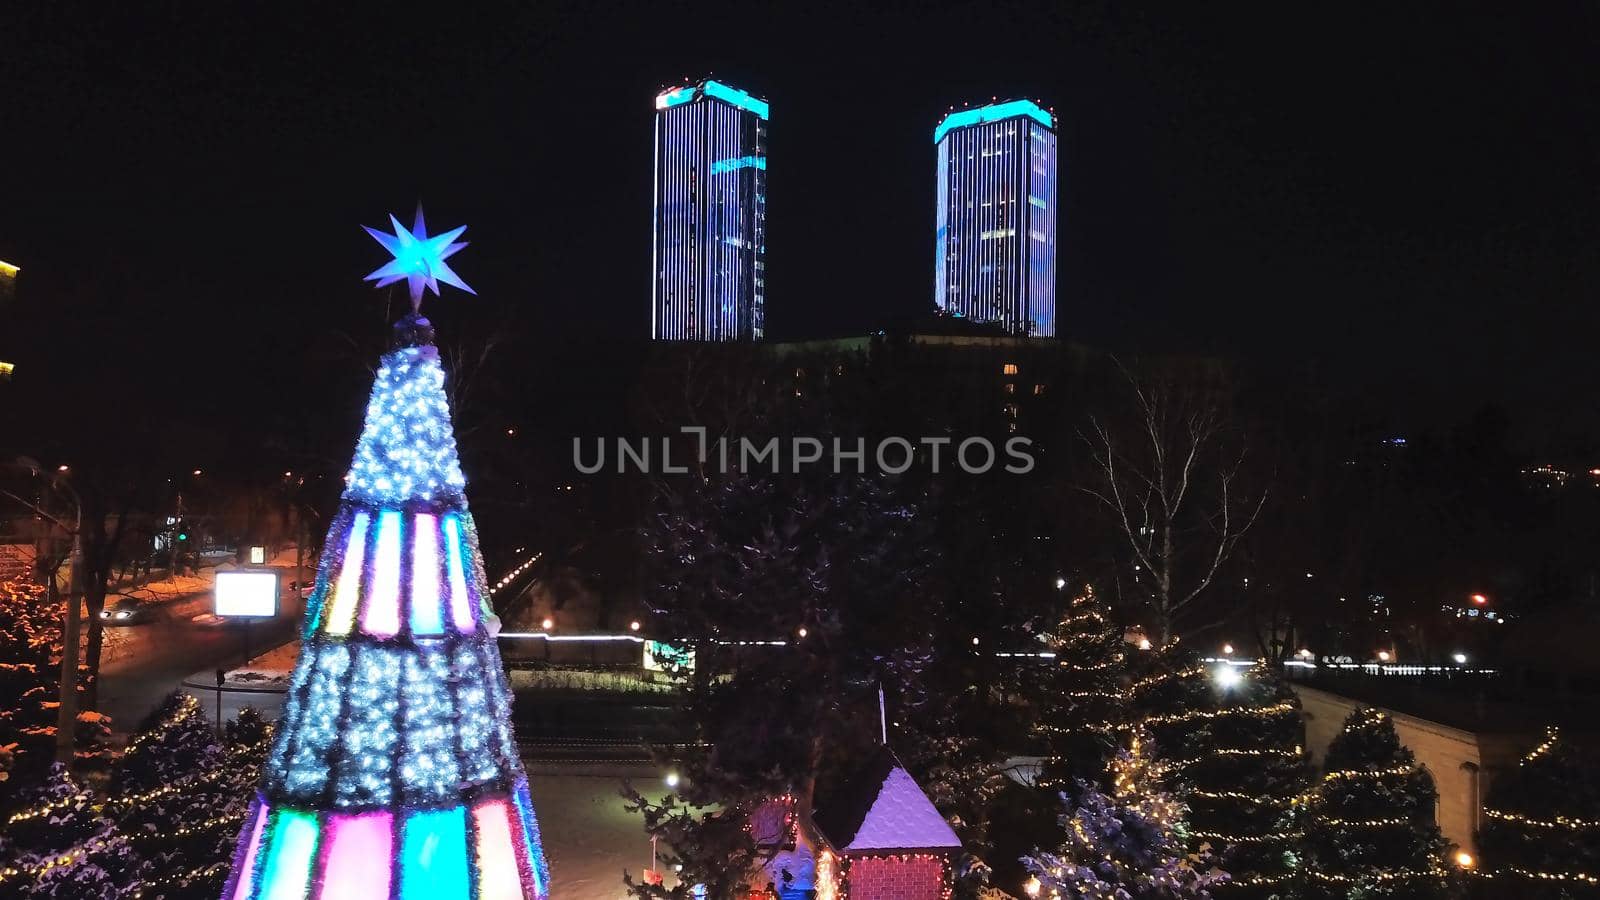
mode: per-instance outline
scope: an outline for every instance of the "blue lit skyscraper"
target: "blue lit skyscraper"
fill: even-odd
[[[999,324],[1014,334],[1041,337],[1056,336],[1055,294],[1057,198],[1056,175],[1056,137],[1052,115],[1031,101],[1019,100],[953,112],[941,120],[934,133],[938,161],[937,178],[935,305],[947,313]]]
[[[666,90],[655,97],[652,338],[663,340],[759,340],[764,337],[765,221],[768,103],[712,79],[697,84]]]

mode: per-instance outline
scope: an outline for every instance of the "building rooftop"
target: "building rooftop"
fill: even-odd
[[[1054,121],[1051,113],[1030,100],[1011,100],[976,108],[960,110],[947,115],[935,129],[934,140],[936,144],[952,129],[992,122],[1024,115],[1049,128],[1054,128]]]
[[[767,101],[757,98],[746,92],[714,80],[708,79],[697,84],[668,89],[658,94],[655,99],[655,108],[665,109],[691,102],[701,96],[716,98],[736,107],[755,113],[763,120],[769,119],[769,105]]]

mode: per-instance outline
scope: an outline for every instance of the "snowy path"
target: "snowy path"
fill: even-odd
[[[626,868],[637,880],[650,861],[650,844],[638,815],[628,814],[618,793],[623,775],[564,774],[541,766],[529,777],[531,791],[552,875],[552,900],[621,900],[626,897],[621,874]],[[650,766],[626,769],[625,774],[653,800],[661,799],[661,772]]]

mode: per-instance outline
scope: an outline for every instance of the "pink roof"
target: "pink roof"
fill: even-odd
[[[940,813],[907,772],[897,764],[888,773],[854,836],[842,849],[846,851],[960,848],[961,842]]]

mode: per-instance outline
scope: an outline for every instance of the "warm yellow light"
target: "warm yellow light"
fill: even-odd
[[[1148,637],[1141,637],[1138,643],[1139,650],[1149,650],[1152,648],[1152,644]]]
[[[1028,896],[1033,897],[1039,896],[1043,886],[1037,877],[1031,877],[1024,885],[1024,891]]]
[[[553,628],[555,624],[553,618],[547,617],[541,621],[542,628],[547,631]]]
[[[1390,651],[1384,650],[1377,653],[1378,657],[1380,661],[1387,662],[1391,659]]]
[[[1455,859],[1458,866],[1465,869],[1470,869],[1474,867],[1476,862],[1474,857],[1468,852],[1462,851],[1456,854]]]
[[[17,266],[0,260],[0,275],[8,277],[15,277],[21,269]]]
[[[0,377],[8,377],[14,372],[15,366],[13,363],[0,361]]]
[[[1234,647],[1229,643],[1223,645],[1222,650],[1223,654],[1231,656],[1234,652]]]

